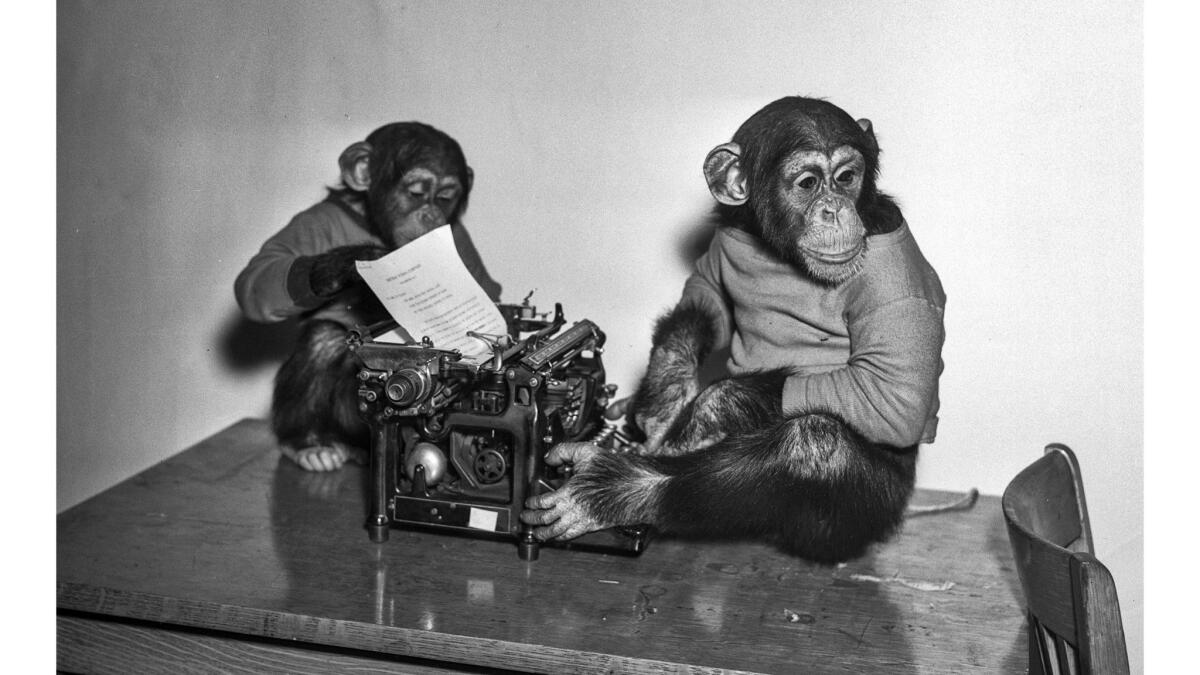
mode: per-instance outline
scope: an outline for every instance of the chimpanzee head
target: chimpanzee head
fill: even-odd
[[[458,143],[450,136],[428,125],[417,122],[398,122],[375,129],[364,141],[354,143],[344,151],[339,159],[343,182],[349,190],[364,193],[368,226],[389,246],[398,247],[439,226],[457,221],[466,209],[474,176]]]
[[[869,120],[857,120],[836,106],[823,100],[788,96],[766,106],[741,125],[730,143],[721,144],[709,153],[704,164],[704,173],[721,212],[728,221],[759,237],[783,259],[799,267],[819,282],[836,286],[853,276],[861,266],[867,235],[891,231],[900,225],[901,214],[893,201],[876,190],[879,149]]]

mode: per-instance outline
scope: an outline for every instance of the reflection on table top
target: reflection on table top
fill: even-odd
[[[370,542],[363,528],[366,470],[356,465],[335,473],[309,473],[280,458],[264,421],[245,420],[58,516],[58,608],[338,647],[519,670],[550,672],[611,669],[617,672],[711,670],[778,672],[1015,672],[1024,670],[1026,648],[1022,605],[997,498],[984,496],[971,511],[911,518],[897,538],[861,559],[836,567],[813,566],[759,544],[691,542],[656,538],[639,558],[543,547],[539,561],[521,562],[514,543],[397,528],[383,545]],[[918,490],[917,503],[949,500],[956,495]]]

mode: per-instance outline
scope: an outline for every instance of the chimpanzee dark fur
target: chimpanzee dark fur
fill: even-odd
[[[273,400],[287,401],[289,405],[272,405],[272,426],[279,442],[286,447],[299,448],[347,443],[356,448],[368,448],[369,430],[357,412],[358,363],[347,347],[347,330],[334,321],[312,320],[303,325],[295,351],[282,365],[276,376]]]
[[[871,544],[888,539],[900,525],[913,488],[917,448],[899,449],[866,442],[833,415],[811,414],[788,418],[777,414],[771,424],[731,434],[705,449],[678,455],[629,456],[598,454],[592,458],[587,470],[574,478],[577,497],[599,522],[631,522],[639,518],[663,532],[688,536],[765,539],[787,552],[820,563],[832,564],[863,555]],[[612,485],[647,486],[639,490],[612,490]],[[652,475],[664,477],[659,485],[646,481]]]
[[[647,416],[662,419],[671,419],[678,415],[680,409],[695,397],[699,384],[694,375],[712,348],[714,333],[711,317],[698,308],[683,307],[665,315],[657,322],[652,338],[652,359],[658,359],[642,381],[634,397],[641,411]]]

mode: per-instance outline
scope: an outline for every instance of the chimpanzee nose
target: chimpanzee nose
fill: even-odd
[[[432,229],[446,223],[446,215],[439,209],[430,205],[426,205],[420,209],[417,215],[423,227],[427,229]]]

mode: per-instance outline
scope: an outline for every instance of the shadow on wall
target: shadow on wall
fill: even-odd
[[[298,325],[296,321],[285,321],[267,324],[253,322],[247,319],[238,310],[232,310],[228,316],[219,334],[219,353],[223,364],[235,372],[242,373],[258,370],[269,365],[278,365],[290,354],[296,342],[298,334]]]
[[[697,207],[695,214],[685,219],[687,226],[676,245],[675,252],[679,260],[690,272],[696,260],[707,251],[716,231],[718,224],[717,218],[710,204],[706,203],[703,208]]]

